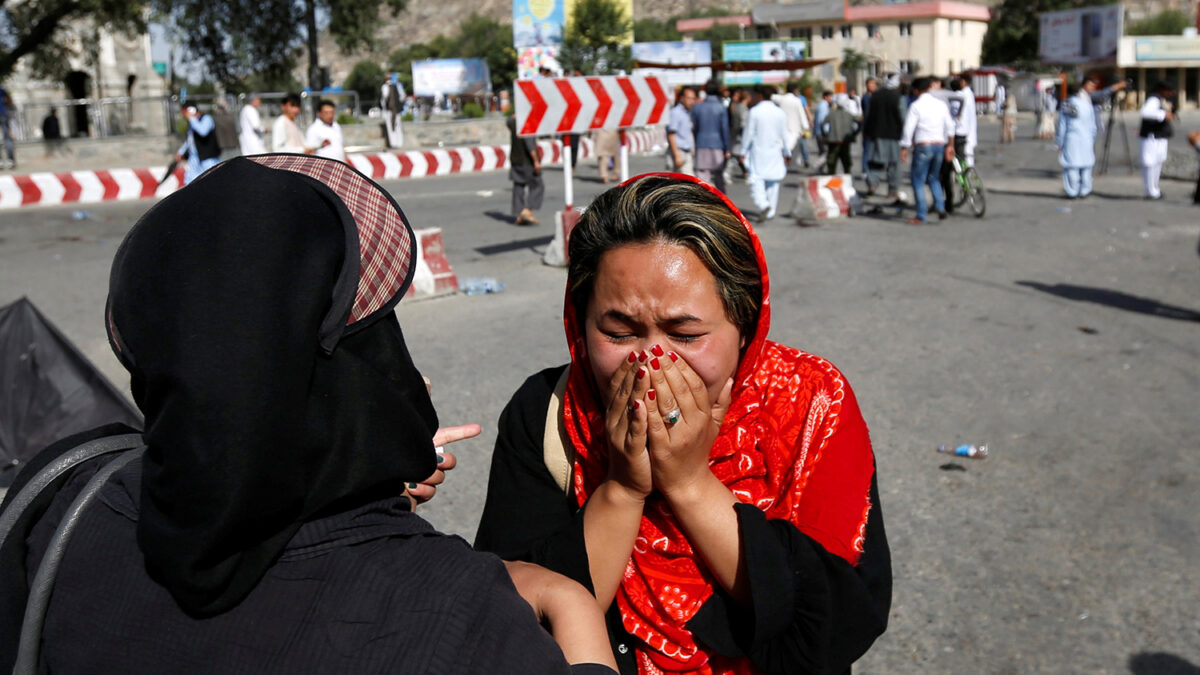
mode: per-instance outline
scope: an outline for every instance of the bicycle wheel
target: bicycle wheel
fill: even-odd
[[[969,184],[967,184],[965,174],[956,171],[952,173],[951,188],[952,194],[948,196],[956,209],[963,206],[967,202],[969,194]]]
[[[963,176],[966,188],[965,193],[966,200],[970,202],[971,209],[977,218],[983,217],[986,210],[986,192],[982,181],[973,167],[968,168]]]

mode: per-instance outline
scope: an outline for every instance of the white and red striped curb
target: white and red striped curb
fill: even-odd
[[[813,206],[816,218],[824,219],[850,216],[850,200],[856,193],[851,175],[833,175],[806,178],[804,188]]]
[[[515,122],[521,136],[535,136],[559,133],[581,133],[595,129],[614,129],[656,125],[662,122],[672,98],[657,76],[619,76],[547,78],[519,80],[514,88]]]
[[[179,168],[159,186],[167,167],[36,173],[24,175],[0,175],[0,210],[27,206],[77,204],[146,199],[166,196],[181,187],[184,170]],[[418,151],[350,154],[347,161],[362,173],[374,179],[396,179],[503,170],[509,167],[509,146],[474,146]],[[630,154],[648,153],[666,145],[665,132],[661,127],[626,131],[626,140]],[[562,140],[556,139],[538,141],[545,163],[556,164],[562,162]],[[592,140],[585,137],[580,141],[580,159],[594,156]]]

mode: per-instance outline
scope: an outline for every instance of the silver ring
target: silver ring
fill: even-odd
[[[678,407],[668,412],[664,417],[665,422],[669,424],[674,424],[678,422],[681,417],[681,411]]]

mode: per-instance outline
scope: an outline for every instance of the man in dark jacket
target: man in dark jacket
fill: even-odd
[[[541,173],[541,164],[536,139],[532,137],[522,137],[518,135],[514,117],[508,117],[506,123],[510,132],[510,179],[513,184],[512,203],[512,214],[515,225],[539,224],[533,212],[541,208],[544,195],[544,185]]]
[[[870,150],[863,149],[869,157],[867,177],[867,194],[874,194],[880,180],[880,173],[885,171],[889,199],[898,200],[900,151],[899,144],[904,124],[905,104],[899,92],[899,76],[892,72],[884,77],[884,84],[873,93],[863,126],[864,136],[870,139]]]
[[[691,113],[695,138],[695,167],[697,177],[724,192],[726,191],[724,171],[725,164],[730,155],[730,134],[729,115],[719,97],[720,83],[715,79],[709,81],[705,86],[706,99],[692,107]]]

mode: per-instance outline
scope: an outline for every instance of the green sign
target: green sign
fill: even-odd
[[[167,71],[167,63],[162,61],[154,61],[152,64],[153,69],[157,74],[161,76],[165,76]]]

